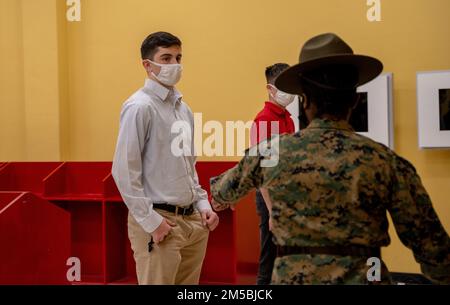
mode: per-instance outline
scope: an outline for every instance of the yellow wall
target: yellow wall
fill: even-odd
[[[123,101],[142,84],[145,76],[140,66],[139,47],[142,40],[148,33],[160,30],[171,31],[183,39],[185,73],[180,88],[194,112],[203,112],[203,120],[251,120],[262,105],[265,96],[263,72],[266,66],[278,61],[297,62],[299,48],[306,39],[321,32],[335,31],[349,42],[356,52],[377,56],[385,63],[385,71],[394,73],[395,143],[396,151],[414,163],[433,200],[435,207],[447,230],[450,231],[450,203],[445,191],[450,187],[450,150],[421,151],[417,148],[416,71],[450,69],[450,20],[447,15],[450,10],[450,0],[382,0],[382,22],[369,23],[366,18],[366,0],[181,0],[169,2],[162,0],[82,0],[82,21],[70,23],[65,20],[65,1],[49,0],[0,0],[0,160],[111,160],[115,146],[120,108]],[[396,271],[417,272],[418,268],[409,250],[403,247],[392,231],[393,243],[383,254],[390,268]],[[243,260],[254,260],[256,254],[251,254]]]
[[[23,58],[22,54],[23,50],[22,34],[21,13],[20,1],[12,0],[1,0],[0,3],[0,159],[5,160],[15,159],[20,160],[25,159],[25,142],[24,138],[25,134],[23,112],[24,112],[23,83]]]

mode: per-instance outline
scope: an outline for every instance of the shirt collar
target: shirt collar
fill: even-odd
[[[174,104],[177,103],[181,103],[182,98],[182,94],[174,87],[171,89],[169,89],[165,87],[159,83],[153,80],[147,78],[145,82],[145,84],[144,88],[148,90],[153,93],[163,101],[169,100],[173,102]]]
[[[337,120],[324,119],[316,118],[308,125],[306,129],[334,129],[350,131],[355,131],[352,127],[348,122],[344,120],[340,120],[336,121]]]
[[[288,115],[289,116],[291,115],[289,111],[288,110],[277,105],[272,102],[268,101],[266,101],[265,104],[265,108],[271,112],[279,116],[284,116]]]

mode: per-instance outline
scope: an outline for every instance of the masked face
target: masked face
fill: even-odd
[[[156,66],[160,67],[160,71],[158,75],[157,75],[152,71],[151,73],[158,81],[167,86],[173,86],[177,84],[180,80],[182,75],[183,68],[181,64],[161,64],[154,62],[150,60],[146,60],[148,61],[152,64]]]
[[[295,97],[295,95],[293,95],[289,94],[277,89],[276,87],[270,84],[268,85],[274,89],[272,90],[271,90],[270,94],[274,101],[276,102],[280,105],[284,107],[286,107],[294,101]],[[275,95],[271,92],[275,91],[276,92]]]

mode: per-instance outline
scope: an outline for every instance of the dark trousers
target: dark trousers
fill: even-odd
[[[272,239],[273,237],[272,233],[269,230],[269,212],[267,208],[263,197],[259,191],[256,191],[256,206],[258,214],[260,217],[260,246],[261,250],[260,252],[259,267],[257,281],[257,285],[269,285],[271,282],[272,273],[277,252],[276,247]]]

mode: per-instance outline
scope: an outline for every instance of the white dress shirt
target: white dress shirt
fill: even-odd
[[[144,87],[137,91],[124,103],[121,113],[119,134],[112,169],[112,174],[123,199],[132,215],[145,231],[151,233],[161,224],[163,217],[153,209],[153,203],[166,203],[178,206],[186,206],[193,204],[198,211],[211,210],[207,193],[199,184],[195,164],[196,160],[194,152],[189,156],[175,156],[171,150],[171,142],[178,135],[171,132],[172,123],[182,120],[189,123],[193,135],[194,123],[192,111],[182,100],[182,95],[174,88],[169,90],[155,81],[147,79]],[[193,151],[194,141],[193,136],[191,146]]]

